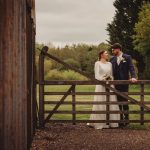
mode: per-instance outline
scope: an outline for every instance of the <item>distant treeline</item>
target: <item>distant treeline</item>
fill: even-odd
[[[94,76],[94,66],[95,62],[99,59],[98,57],[100,50],[108,50],[109,53],[111,58],[111,54],[110,45],[109,45],[105,43],[102,43],[97,46],[94,45],[80,44],[70,46],[66,46],[63,48],[57,48],[52,45],[53,44],[48,44],[49,49],[48,52],[49,53],[59,58],[65,62],[79,69],[80,70],[85,72],[89,74],[90,75]],[[47,80],[85,80],[86,78],[79,74],[74,72],[74,71],[69,70],[62,65],[48,58],[45,58],[45,65],[44,72],[46,81]],[[41,49],[45,45],[41,44],[38,44],[37,42],[36,47],[36,58],[37,70],[38,68],[38,61],[40,50],[39,52],[38,48]],[[134,63],[135,65],[135,60]]]

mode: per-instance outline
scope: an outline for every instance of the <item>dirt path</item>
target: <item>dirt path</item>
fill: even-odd
[[[150,130],[146,130],[116,129],[110,129],[96,130],[92,128],[87,127],[85,124],[79,124],[75,125],[69,124],[49,124],[42,130],[37,130],[36,134],[33,141],[31,150],[150,150]]]

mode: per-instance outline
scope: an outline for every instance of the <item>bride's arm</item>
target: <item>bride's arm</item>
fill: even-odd
[[[95,79],[99,80],[103,80],[104,77],[100,74],[100,68],[99,64],[100,66],[99,62],[96,62],[95,65],[94,69],[95,75]]]
[[[114,80],[113,73],[112,63],[110,63],[111,67],[110,76],[111,76],[111,80]]]

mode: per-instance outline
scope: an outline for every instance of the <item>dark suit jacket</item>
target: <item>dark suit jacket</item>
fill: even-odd
[[[117,57],[115,56],[110,59],[111,64],[112,62],[113,72],[114,80],[128,80],[129,78],[129,72],[132,78],[135,78],[135,72],[134,67],[133,65],[131,56],[126,54],[124,54],[121,56],[125,59],[121,61],[119,65],[117,63]],[[129,87],[127,86],[122,86],[124,85],[120,86],[124,88],[123,89],[126,87]]]
[[[135,78],[135,74],[134,65],[133,67],[131,56],[126,54],[123,54],[122,57],[124,58],[123,62],[122,60],[118,66],[117,61],[117,57],[115,56],[111,58],[110,62],[112,63],[113,69],[113,75],[115,80],[128,80],[129,78],[129,72],[132,78]]]

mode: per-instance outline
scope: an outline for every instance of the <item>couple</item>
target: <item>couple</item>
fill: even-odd
[[[95,70],[95,78],[98,80],[128,80],[129,78],[129,74],[130,72],[132,82],[136,82],[134,66],[133,67],[131,56],[123,53],[122,51],[122,47],[119,43],[115,43],[111,48],[112,48],[112,52],[114,56],[110,60],[110,62],[108,62],[108,60],[109,56],[107,51],[106,50],[102,50],[99,54],[99,61],[96,62],[94,72]],[[127,123],[119,123],[121,124],[115,123],[111,123],[108,125],[105,123],[87,123],[87,125],[92,126],[96,129],[100,129],[112,127],[122,127],[127,126]],[[109,117],[110,120],[126,120],[126,122],[129,118],[128,114],[110,114]],[[128,111],[129,109],[128,105],[110,105],[110,111]],[[106,114],[91,114],[90,119],[91,120],[106,120]],[[115,101],[122,102],[127,102],[128,100],[120,96],[112,95],[110,95],[110,101],[115,102]],[[115,85],[115,87],[118,91],[123,92],[128,92],[128,85],[126,84],[124,85]],[[106,105],[93,105],[92,111],[105,111],[106,109]],[[104,95],[95,95],[94,97],[94,101],[98,102],[99,101],[106,101],[106,96]],[[106,91],[104,86],[100,85],[96,85],[95,93],[96,92],[104,92]]]

